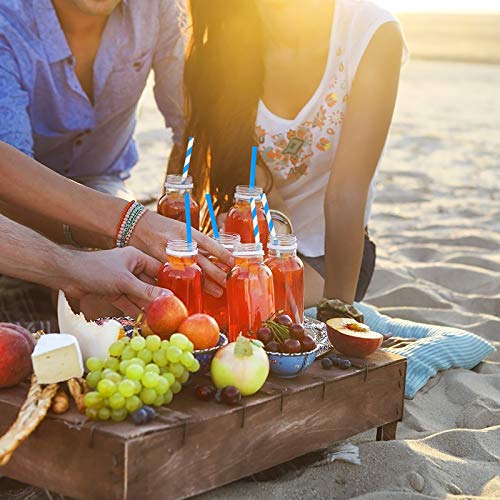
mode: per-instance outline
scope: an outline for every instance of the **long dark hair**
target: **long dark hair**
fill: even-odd
[[[261,26],[257,8],[252,0],[190,0],[191,34],[185,65],[184,84],[187,117],[186,136],[195,136],[195,142],[190,169],[195,184],[194,197],[201,203],[204,192],[212,193],[216,212],[225,212],[231,206],[235,185],[248,183],[251,147],[256,144],[255,124],[259,100],[262,95],[264,72]],[[205,217],[201,227],[206,227],[207,221]]]

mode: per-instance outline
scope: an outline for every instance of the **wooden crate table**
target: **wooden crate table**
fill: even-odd
[[[50,412],[35,432],[19,447],[8,464],[0,469],[1,475],[77,498],[110,499],[159,499],[185,498],[220,486],[332,444],[367,430],[377,428],[377,439],[394,439],[397,425],[403,413],[406,362],[404,358],[379,351],[367,359],[367,369],[323,370],[318,360],[304,373],[293,379],[271,377],[258,394],[244,400],[243,405],[231,407],[215,403],[198,401],[189,387],[176,397],[171,405],[160,410],[160,418],[145,426],[137,427],[131,423],[93,422],[87,421],[73,409],[59,417]],[[27,386],[0,391],[0,433],[4,433],[14,419],[26,395]]]

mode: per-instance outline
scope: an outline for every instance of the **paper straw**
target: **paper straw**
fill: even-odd
[[[186,239],[188,244],[188,248],[191,252],[192,248],[192,230],[191,223],[190,200],[190,194],[187,192],[185,192],[184,195],[185,214],[186,230]]]
[[[270,235],[274,238],[276,238],[277,234],[272,219],[268,202],[267,198],[265,193],[262,193],[260,196],[263,206],[266,218],[267,223],[269,228]]]
[[[250,203],[252,218],[254,237],[255,243],[260,243],[260,237],[258,223],[258,219],[255,201],[254,198],[250,198]]]
[[[211,221],[213,232],[214,237],[219,243],[220,241],[220,237],[217,225],[217,222],[211,197],[209,193],[206,193],[205,197]]]
[[[193,147],[194,141],[194,137],[189,137],[188,142],[185,159],[182,175],[182,176],[184,180],[187,178],[190,165],[191,158]]]
[[[249,186],[251,189],[255,187],[256,173],[257,157],[258,153],[258,149],[257,145],[252,147],[251,166],[250,175]]]

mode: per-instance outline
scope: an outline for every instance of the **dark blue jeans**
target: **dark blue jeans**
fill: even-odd
[[[368,231],[366,231],[365,236],[363,256],[360,271],[356,292],[355,301],[359,302],[362,301],[366,293],[374,273],[376,258],[376,246],[369,236]],[[312,267],[325,279],[326,274],[325,261],[325,256],[315,257],[308,257],[300,255],[301,259]]]

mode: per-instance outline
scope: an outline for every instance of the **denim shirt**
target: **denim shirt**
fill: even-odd
[[[136,121],[136,108],[152,68],[155,76],[155,99],[168,127],[173,129],[175,143],[182,141],[184,121],[182,95],[184,12],[179,0],[123,0],[112,13],[108,19],[94,63],[94,104],[88,99],[75,74],[75,61],[50,0],[0,0],[0,140],[8,143],[54,170],[70,178],[89,176],[111,175],[126,178],[138,157],[133,137]]]

